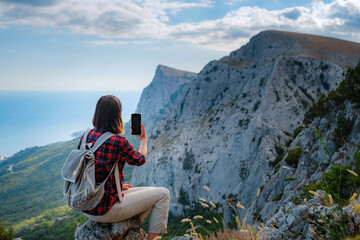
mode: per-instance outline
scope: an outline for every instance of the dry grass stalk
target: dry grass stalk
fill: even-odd
[[[353,175],[357,177],[358,177],[358,174],[357,173],[353,171],[348,169],[347,171]]]
[[[220,231],[216,233],[214,233],[209,236],[205,237],[205,239],[204,240],[247,240],[260,240],[260,235],[257,231],[256,234],[253,232],[250,233],[250,231],[246,229],[238,230],[233,230],[225,229],[224,231]]]
[[[208,208],[209,208],[209,205],[205,203],[201,203],[202,206]]]
[[[236,205],[238,208],[244,209],[246,208],[242,205],[241,204],[239,201]]]
[[[334,202],[331,194],[328,194],[329,199],[331,207],[332,206],[334,206]]]
[[[291,170],[291,168],[287,166],[280,166],[283,168]]]
[[[184,219],[183,220],[182,218],[181,223],[190,222],[191,222],[191,219],[187,218]]]
[[[311,228],[308,229],[315,235],[317,235],[315,231]]]
[[[309,194],[310,193],[319,197],[321,196],[318,194],[318,193],[311,190],[309,190]]]

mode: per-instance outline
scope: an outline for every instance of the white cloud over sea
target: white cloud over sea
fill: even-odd
[[[258,6],[241,7],[229,11],[223,16],[216,19],[172,22],[172,18],[182,12],[192,9],[209,9],[214,7],[215,2],[210,0],[194,1],[148,0],[119,0],[115,1],[103,0],[79,0],[57,1],[34,0],[30,1],[20,0],[12,1],[0,0],[0,29],[9,28],[14,25],[46,26],[59,29],[67,29],[75,33],[98,36],[103,39],[92,42],[93,44],[110,45],[145,42],[152,39],[165,39],[187,42],[199,47],[227,51],[233,50],[247,42],[250,37],[263,30],[271,29],[309,33],[343,38],[355,41],[360,41],[360,0],[335,0],[329,3],[324,3],[320,1],[315,1],[311,4],[302,6],[273,10],[269,10]],[[223,3],[232,5],[241,1],[229,0]]]

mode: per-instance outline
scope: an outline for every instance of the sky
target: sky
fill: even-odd
[[[197,0],[23,0],[0,0],[0,91],[67,90],[111,90],[124,91],[131,90],[140,91],[151,82],[158,64],[198,73],[209,61],[223,57],[247,43],[251,37],[264,30],[281,30],[322,35],[360,42],[360,0]]]

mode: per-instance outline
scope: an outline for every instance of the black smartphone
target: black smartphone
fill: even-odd
[[[131,123],[132,131],[132,135],[141,135],[141,114],[140,114],[135,113],[131,115]]]

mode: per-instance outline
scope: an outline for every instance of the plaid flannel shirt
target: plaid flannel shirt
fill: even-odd
[[[121,188],[122,189],[124,180],[123,169],[126,161],[129,165],[139,166],[145,163],[145,156],[136,150],[132,146],[124,136],[116,135],[110,138],[102,144],[100,148],[95,153],[95,173],[96,183],[98,184],[104,181],[110,172],[116,161],[118,160]],[[104,187],[105,189],[104,197],[97,206],[94,210],[84,211],[86,214],[93,215],[104,215],[119,199],[115,181],[114,172],[109,177]],[[107,131],[104,129],[94,129],[89,132],[86,142],[90,142],[94,144],[97,139]],[[79,150],[83,138],[81,138],[78,148]]]

